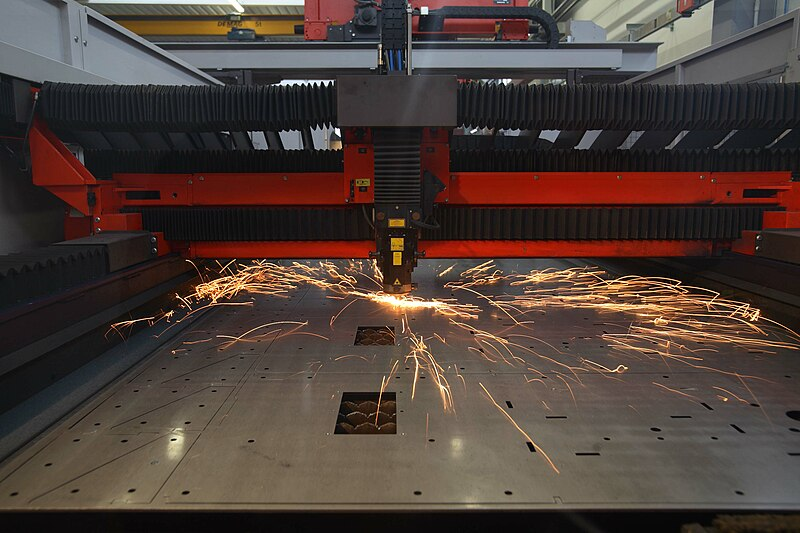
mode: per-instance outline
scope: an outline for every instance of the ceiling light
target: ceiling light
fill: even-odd
[[[240,3],[236,0],[229,0],[229,2],[239,14],[244,13],[245,10]]]

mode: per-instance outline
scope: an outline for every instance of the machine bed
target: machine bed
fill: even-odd
[[[0,470],[0,509],[9,510],[369,511],[587,510],[797,510],[800,506],[800,360],[795,350],[749,350],[731,346],[702,354],[703,364],[731,373],[725,374],[610,349],[603,332],[625,332],[632,322],[629,316],[578,309],[546,308],[529,314],[529,330],[515,324],[481,298],[456,295],[482,307],[479,319],[463,321],[501,337],[524,333],[540,339],[522,341],[563,361],[578,355],[611,369],[624,364],[630,370],[620,374],[582,372],[579,385],[558,366],[543,364],[541,373],[480,357],[473,335],[429,310],[398,310],[367,301],[356,301],[329,324],[348,301],[333,298],[318,288],[301,288],[283,298],[254,295],[252,306],[221,306],[203,313],[139,364],[3,464]],[[395,360],[401,363],[383,391],[383,403],[396,399],[396,434],[336,434],[343,394],[378,393]],[[453,408],[447,412],[430,373],[421,372],[413,399],[414,366],[403,362],[409,350],[403,331],[403,312],[413,333],[423,336],[451,384]],[[461,260],[447,276],[436,275],[454,262],[421,261],[417,295],[444,298],[452,292],[442,284],[478,261]],[[300,332],[318,334],[256,339],[226,347],[217,335],[239,335],[263,323],[287,321],[309,322]],[[498,266],[507,271],[584,266],[583,260],[498,260]],[[354,345],[359,327],[394,327],[395,345]],[[503,283],[479,289],[484,295],[512,292],[516,289]],[[138,335],[160,332],[159,325]]]

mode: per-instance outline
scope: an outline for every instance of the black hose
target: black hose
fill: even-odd
[[[370,219],[367,214],[366,205],[362,204],[362,212],[366,221],[373,230],[375,229],[374,225]]]

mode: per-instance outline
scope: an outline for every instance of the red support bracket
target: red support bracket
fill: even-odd
[[[49,129],[40,119],[36,118],[31,128],[29,135],[33,184],[44,187],[83,214],[88,216],[93,214],[96,200],[96,192],[93,187],[98,184],[94,177]]]

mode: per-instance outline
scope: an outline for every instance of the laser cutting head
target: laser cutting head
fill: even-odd
[[[409,227],[410,216],[414,215],[411,212],[409,217],[401,216],[404,210],[400,209],[394,210],[397,214],[386,216],[386,206],[379,206],[376,216],[376,242],[378,265],[383,277],[384,291],[389,294],[405,294],[411,292],[413,285],[411,281],[411,274],[417,263],[417,251],[418,229]]]

